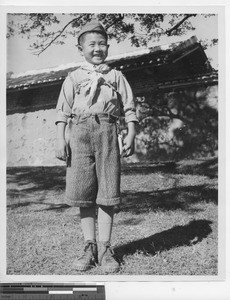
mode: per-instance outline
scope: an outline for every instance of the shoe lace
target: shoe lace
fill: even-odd
[[[96,243],[91,241],[86,241],[84,249],[84,253],[79,257],[79,260],[87,256],[87,257],[92,255],[93,253],[93,245],[96,245]],[[87,251],[90,250],[92,251]]]
[[[112,256],[114,256],[115,252],[114,254],[114,249],[112,247],[108,247],[108,249]]]
[[[105,245],[106,250],[105,253],[107,252],[108,254],[108,250],[113,257],[115,253],[114,254],[114,249],[111,245],[110,242],[106,242]]]

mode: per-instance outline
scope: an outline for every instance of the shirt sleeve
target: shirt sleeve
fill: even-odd
[[[118,72],[118,77],[117,86],[117,90],[121,97],[121,100],[123,104],[123,108],[125,116],[125,119],[127,123],[130,122],[138,122],[138,119],[136,113],[136,104],[134,96],[131,88],[127,80],[123,74],[119,71]]]
[[[55,124],[59,123],[57,122],[62,122],[67,123],[68,118],[71,116],[73,103],[74,101],[74,87],[72,82],[69,76],[67,76],[62,85],[62,87],[59,96],[56,108],[56,120]]]

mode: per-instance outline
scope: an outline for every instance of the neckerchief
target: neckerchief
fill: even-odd
[[[89,72],[90,74],[90,76],[88,80],[81,83],[80,82],[80,87],[86,87],[85,94],[85,95],[89,94],[89,99],[87,103],[89,107],[92,106],[93,100],[94,98],[98,87],[104,82],[102,74],[106,74],[112,69],[106,64],[95,65],[88,63],[84,63],[86,64],[81,65],[81,69],[83,69]]]

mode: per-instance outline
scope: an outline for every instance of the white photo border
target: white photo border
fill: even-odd
[[[220,17],[219,22],[219,124],[219,189],[218,196],[220,200],[218,209],[219,215],[218,221],[219,245],[219,272],[218,276],[128,276],[111,275],[105,276],[55,276],[51,275],[47,276],[6,275],[6,185],[5,180],[1,180],[0,186],[1,192],[0,198],[1,220],[0,225],[1,239],[3,242],[0,247],[1,267],[0,265],[0,283],[5,282],[79,282],[87,283],[94,282],[105,282],[107,293],[106,299],[141,299],[190,299],[227,299],[230,294],[229,235],[229,218],[226,217],[230,207],[227,197],[229,194],[229,169],[226,168],[229,164],[229,158],[227,154],[229,151],[230,126],[227,114],[230,110],[228,99],[230,95],[227,83],[229,82],[229,66],[230,60],[227,54],[229,49],[229,32],[226,20],[230,19],[230,8],[226,1],[193,1],[193,6],[184,4],[184,1],[153,1],[145,6],[143,6],[143,0],[141,6],[110,6],[103,5],[93,6],[81,6],[77,7],[79,11],[100,12],[103,10],[114,12],[118,11],[129,12],[151,12],[182,13],[185,11],[203,13],[218,13]],[[44,1],[23,1],[2,1],[1,6],[1,28],[4,28],[6,23],[6,14],[11,13],[36,11],[43,12],[70,12],[75,5],[68,3],[73,1],[65,1],[65,6],[61,6],[61,1],[49,1]],[[5,78],[6,70],[6,63],[1,69],[1,124],[0,128],[1,134],[1,143],[0,147],[1,159],[1,163],[0,167],[2,178],[6,175],[6,118],[5,113],[6,109],[5,92],[6,82]],[[6,62],[7,52],[6,47],[1,47],[1,60]],[[1,41],[5,41],[5,31],[1,30]],[[39,2],[39,6],[33,6],[34,2]],[[51,2],[55,2],[54,7]],[[87,5],[88,1],[84,2]]]

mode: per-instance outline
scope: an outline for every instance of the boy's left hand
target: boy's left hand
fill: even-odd
[[[124,141],[123,150],[123,157],[127,157],[133,155],[135,147],[134,144],[134,138],[136,138],[132,135],[129,135],[129,134],[125,137]]]

